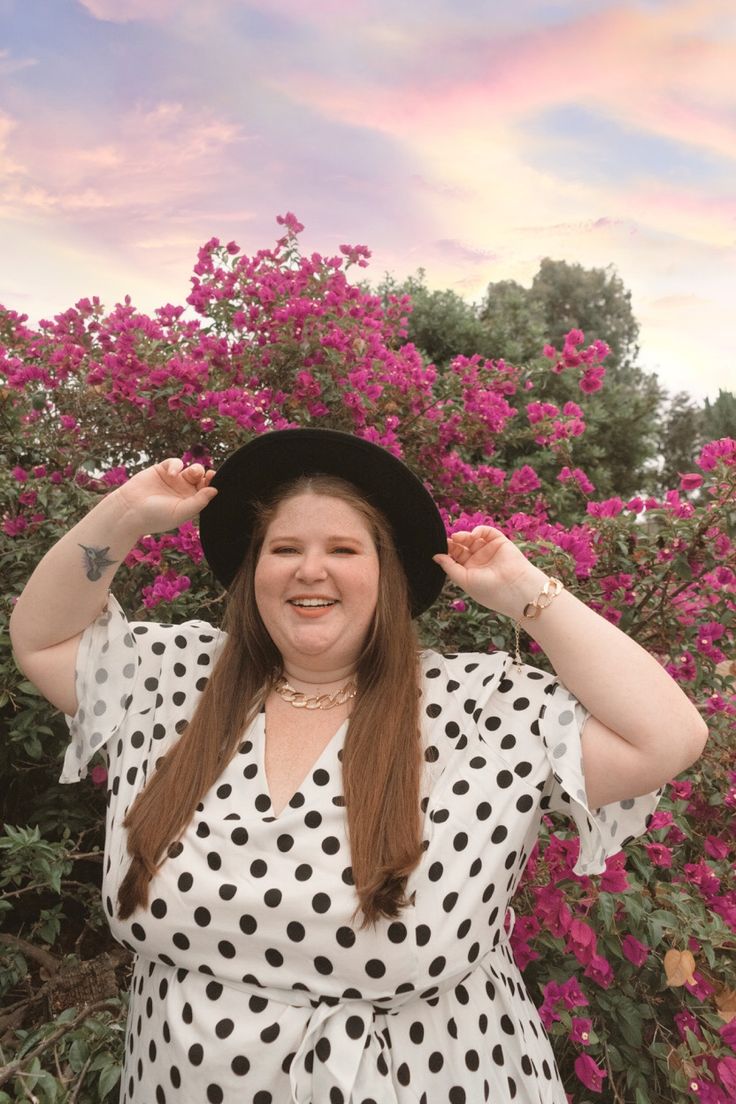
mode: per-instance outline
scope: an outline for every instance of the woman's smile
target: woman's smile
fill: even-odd
[[[338,603],[337,599],[332,598],[302,596],[288,599],[288,602],[299,616],[313,618],[317,618],[325,614],[335,607]]]

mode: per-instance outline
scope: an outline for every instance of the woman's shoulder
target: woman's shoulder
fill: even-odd
[[[471,673],[481,668],[494,669],[505,664],[511,658],[506,651],[496,651],[488,653],[478,652],[439,652],[432,648],[424,648],[419,651],[420,667],[423,675],[433,668],[461,670]]]
[[[193,619],[181,622],[171,622],[152,620],[130,622],[130,629],[139,643],[158,641],[177,648],[188,647],[197,643],[207,644],[226,639],[226,633],[221,629],[202,619]]]

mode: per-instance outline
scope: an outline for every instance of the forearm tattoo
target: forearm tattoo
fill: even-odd
[[[117,562],[117,561],[107,558],[106,554],[109,550],[109,546],[102,548],[96,548],[89,546],[80,545],[79,545],[84,551],[85,557],[86,577],[91,581],[96,581],[101,578],[103,569]]]

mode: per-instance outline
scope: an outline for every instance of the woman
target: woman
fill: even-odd
[[[103,499],[39,564],[17,604],[10,627],[18,663],[50,701],[69,715],[72,740],[61,780],[80,779],[92,754],[105,747],[110,784],[103,897],[114,935],[136,952],[121,1095],[126,1104],[199,1101],[309,1104],[510,1101],[566,1104],[549,1042],[512,957],[504,919],[546,811],[558,809],[573,816],[582,840],[576,874],[600,873],[607,856],[644,831],[665,784],[698,758],[707,734],[697,711],[653,658],[538,569],[496,529],[482,526],[446,540],[440,515],[420,481],[389,453],[360,439],[327,430],[291,430],[262,435],[232,455],[217,473],[169,459],[141,473]],[[129,624],[108,589],[113,573],[142,534],[173,528],[200,513],[202,545],[213,572],[229,591],[224,633],[199,620],[179,625]],[[436,599],[446,574],[478,602],[523,624],[546,652],[558,678],[499,653],[444,656],[417,648],[411,621]]]

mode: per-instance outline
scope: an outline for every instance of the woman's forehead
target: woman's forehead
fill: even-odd
[[[285,525],[297,525],[312,528],[331,528],[335,525],[370,532],[368,521],[358,509],[343,498],[324,493],[306,491],[290,496],[278,505],[268,529],[280,528]]]

